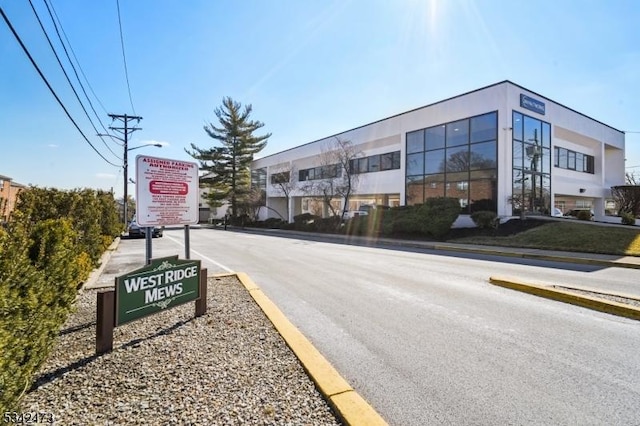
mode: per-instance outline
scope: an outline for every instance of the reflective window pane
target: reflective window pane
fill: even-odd
[[[468,144],[469,136],[469,120],[466,119],[451,123],[446,125],[446,146],[448,147],[461,145]]]
[[[445,178],[444,174],[435,174],[431,175],[426,175],[424,180],[425,188],[425,198],[436,197],[441,197],[445,195]]]
[[[522,142],[514,140],[513,143],[513,167],[515,168],[519,168],[519,169],[523,168],[524,161],[523,144]]]
[[[400,165],[401,161],[400,156],[400,151],[396,151],[391,154],[393,154],[392,161],[392,169],[400,169]]]
[[[422,175],[424,172],[424,155],[421,153],[417,153],[415,154],[411,154],[407,155],[407,163],[406,167],[407,171],[407,175],[411,176],[412,175]]]
[[[524,169],[527,170],[537,171],[541,171],[542,152],[542,148],[538,145],[526,143],[524,145]]]
[[[495,139],[497,138],[497,113],[492,113],[480,116],[471,118],[470,123],[470,143],[485,141]]]
[[[406,137],[407,153],[412,153],[424,151],[424,130],[419,130],[413,132],[407,133]]]
[[[420,204],[424,203],[424,184],[422,176],[408,177],[407,180],[406,191],[406,195],[407,205]]]
[[[542,145],[545,147],[550,148],[551,146],[551,129],[549,124],[544,122],[542,124]]]
[[[470,169],[484,169],[497,167],[497,155],[496,140],[492,141],[470,145]]]
[[[568,163],[567,168],[571,170],[575,170],[576,162],[576,153],[572,151],[568,151]]]
[[[380,170],[388,170],[392,169],[392,165],[393,153],[387,153],[381,155],[380,168]]]
[[[558,162],[560,168],[564,168],[564,169],[568,168],[568,153],[567,149],[561,148],[559,150],[559,158]]]
[[[524,141],[531,143],[540,143],[541,135],[541,123],[540,121],[524,115]]]
[[[380,170],[380,156],[378,155],[374,155],[376,156],[371,156],[369,157],[369,161],[368,168],[369,172],[376,172]]]
[[[543,148],[542,152],[542,172],[545,173],[551,173],[551,150],[548,148]]]
[[[576,171],[583,172],[584,170],[584,155],[581,153],[576,153]]]
[[[494,178],[488,178],[484,179],[474,180],[470,181],[469,194],[470,203],[473,210],[487,210],[487,209],[496,210],[497,206],[495,202],[497,199],[497,180]],[[474,204],[478,206],[478,209],[473,208]]]
[[[368,162],[369,158],[367,157],[365,158],[361,158],[358,160],[359,164],[358,169],[359,173],[364,173],[368,172]]]
[[[430,150],[444,148],[445,144],[445,125],[433,127],[425,130],[425,149]]]
[[[444,156],[445,152],[444,148],[439,150],[425,152],[425,174],[440,173],[445,172],[445,158]]]
[[[446,150],[446,171],[449,172],[469,171],[469,155],[468,146],[460,146],[462,147],[448,148]]]
[[[522,114],[515,112],[513,114],[513,127],[512,125],[513,139],[514,139],[522,141],[523,139],[523,118]]]

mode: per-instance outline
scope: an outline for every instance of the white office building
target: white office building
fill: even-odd
[[[358,159],[351,162],[351,169],[358,172],[358,184],[346,207],[336,198],[336,210],[359,210],[363,205],[392,206],[419,204],[429,197],[444,196],[458,198],[464,215],[477,210],[494,210],[501,217],[518,216],[522,208],[529,215],[552,215],[556,208],[564,212],[574,208],[592,208],[597,219],[602,219],[613,208],[610,187],[624,184],[625,136],[623,132],[509,81],[499,83],[393,116],[287,150],[255,160],[251,167],[253,183],[266,191],[266,207],[261,212],[261,218],[282,217],[291,221],[295,215],[307,212],[326,216],[328,212],[315,194],[303,190],[311,181],[342,173],[340,169],[327,168],[325,153],[333,147],[336,140],[349,141],[358,152]],[[278,183],[285,179],[291,182],[291,190],[287,197]]]

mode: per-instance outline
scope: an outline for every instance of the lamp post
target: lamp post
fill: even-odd
[[[114,135],[106,134],[98,134],[98,136],[102,136],[111,137],[119,140],[123,142],[124,151],[123,152],[124,195],[123,200],[123,211],[124,215],[123,219],[124,225],[126,230],[128,223],[128,156],[128,152],[136,149],[143,148],[149,146],[154,146],[160,148],[163,146],[158,143],[150,143],[130,148],[128,146],[128,140],[119,137]]]

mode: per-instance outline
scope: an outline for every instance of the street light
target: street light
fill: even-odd
[[[124,214],[124,219],[125,231],[128,224],[128,152],[136,149],[143,148],[149,146],[154,146],[160,148],[162,148],[163,145],[159,143],[149,143],[135,147],[129,148],[127,139],[124,139],[114,135],[108,134],[98,134],[98,136],[104,136],[114,138],[119,140],[123,142],[124,151],[123,158],[124,186],[123,210]]]

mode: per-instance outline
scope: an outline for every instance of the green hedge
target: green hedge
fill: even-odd
[[[499,225],[499,221],[497,216],[495,212],[491,211],[478,211],[471,214],[470,216],[472,220],[477,227],[481,229],[495,229]]]
[[[19,399],[30,386],[38,370],[48,355],[49,351],[72,308],[80,284],[85,281],[104,250],[119,230],[117,209],[111,193],[88,190],[60,191],[51,189],[31,188],[22,192],[7,228],[0,228],[0,412],[18,409]]]
[[[384,235],[412,235],[433,237],[437,239],[441,238],[448,233],[460,213],[460,207],[459,202],[456,198],[440,197],[428,198],[424,204],[411,206],[405,206],[393,208],[385,212],[382,222],[382,230]]]

